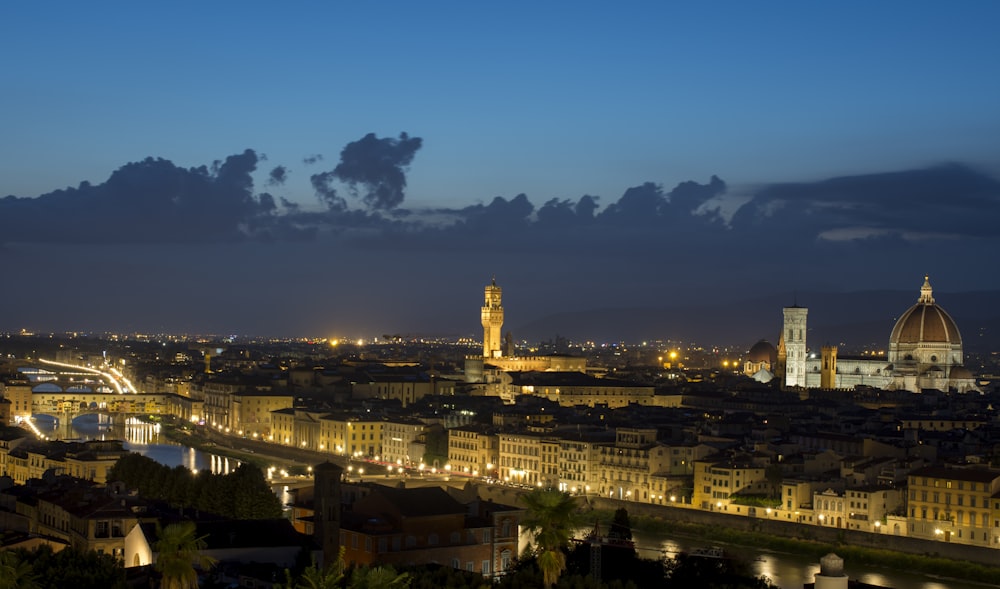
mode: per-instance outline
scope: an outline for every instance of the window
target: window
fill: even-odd
[[[428,536],[428,544],[432,546],[434,546],[438,545],[439,541],[439,536],[433,533]]]
[[[458,558],[453,558],[451,562],[451,564],[452,568],[456,569],[460,569],[461,567],[461,563]]]
[[[491,530],[486,528],[483,532],[482,539],[483,537],[483,543],[486,544],[490,543],[491,539]]]
[[[488,560],[482,560],[481,565],[481,573],[485,576],[490,574],[490,561]]]
[[[511,562],[511,558],[512,554],[509,549],[501,552],[500,572],[504,572],[508,570],[510,566]]]

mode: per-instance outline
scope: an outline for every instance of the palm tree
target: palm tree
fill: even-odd
[[[402,589],[410,586],[411,580],[408,573],[399,573],[391,566],[377,566],[372,568],[364,567],[355,570],[352,576],[350,587],[360,589]]]
[[[155,545],[156,556],[155,569],[162,574],[161,589],[198,589],[198,569],[207,569],[215,564],[216,559],[201,554],[200,551],[206,547],[204,537],[197,537],[195,522],[185,521],[161,528],[157,527],[158,540]]]
[[[23,560],[15,553],[11,551],[0,551],[0,589],[36,589],[38,585],[32,570],[31,564]]]
[[[577,506],[575,501],[569,494],[553,489],[537,489],[521,497],[527,509],[521,524],[534,535],[538,565],[543,574],[543,582],[546,588],[553,586],[566,566],[566,558],[563,550],[570,542],[577,518],[576,514]]]
[[[297,582],[293,582],[291,571],[284,569],[287,583],[283,586],[275,585],[276,589],[337,589],[344,577],[344,570],[345,564],[343,558],[345,548],[341,546],[339,560],[323,567],[318,567],[314,560],[310,566],[306,567],[298,578]]]

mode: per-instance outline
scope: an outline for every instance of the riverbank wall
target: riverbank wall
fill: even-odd
[[[721,527],[758,534],[837,545],[842,544],[866,548],[888,550],[897,552],[965,561],[994,566],[1000,561],[1000,550],[957,543],[936,541],[895,535],[889,533],[875,534],[854,530],[797,523],[762,517],[754,517],[707,511],[685,507],[653,505],[595,497],[586,497],[587,509],[603,511],[613,511],[624,506],[631,516],[641,516],[658,519],[667,522],[681,522],[706,526]]]

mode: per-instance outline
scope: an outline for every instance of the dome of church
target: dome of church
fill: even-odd
[[[751,347],[747,355],[747,361],[755,363],[766,362],[773,365],[776,361],[777,355],[777,351],[775,347],[766,340],[760,340]]]
[[[950,377],[952,379],[973,379],[974,377],[970,370],[964,366],[958,365],[960,366],[953,366],[951,370]]]
[[[921,289],[921,295],[917,303],[904,312],[897,322],[890,336],[890,344],[909,344],[930,343],[961,344],[961,337],[954,321],[948,313],[935,303],[929,281],[925,276],[925,282]]]

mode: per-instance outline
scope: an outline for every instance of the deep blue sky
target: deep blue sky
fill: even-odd
[[[734,304],[777,292],[788,303],[797,293],[898,290],[900,311],[911,303],[926,273],[941,293],[1000,288],[1000,278],[986,261],[1000,256],[1000,46],[998,2],[733,2],[536,2],[488,4],[464,2],[25,2],[0,4],[0,264],[26,275],[21,288],[0,288],[0,330],[117,330],[314,335],[390,333],[457,333],[477,336],[481,289],[494,274],[505,289],[509,325],[516,328],[564,311]],[[535,335],[593,337],[584,321],[567,319],[573,329],[548,323]],[[750,312],[776,331],[781,309],[773,301]],[[670,338],[671,325],[653,325],[641,336]],[[750,343],[769,332],[733,336]]]
[[[408,204],[464,205],[523,192],[536,199],[598,195],[608,200],[639,181],[673,183],[720,174],[732,185],[814,179],[958,160],[996,170],[1000,148],[999,3],[993,2],[697,2],[530,2],[489,5],[465,2],[309,2],[287,5],[270,2],[18,2],[0,7],[4,123],[0,151],[0,195],[34,196],[85,180],[98,184],[123,163],[154,155],[193,167],[251,147],[290,169],[283,196],[310,206],[316,203],[302,158],[318,153],[333,161],[344,145],[370,132],[391,137],[403,131],[425,139],[409,175]]]

